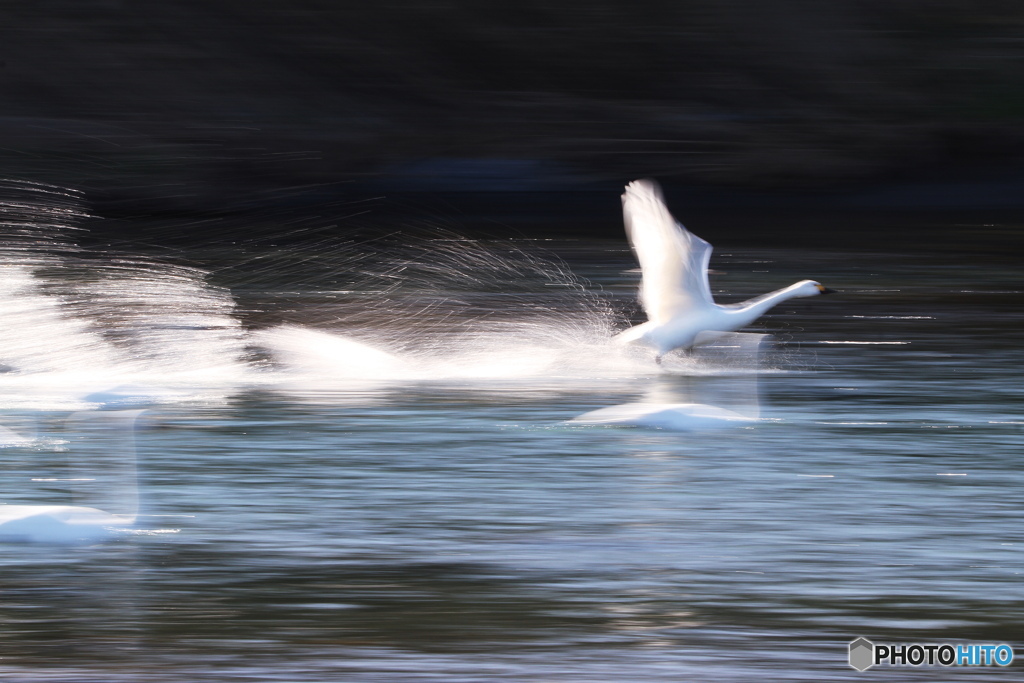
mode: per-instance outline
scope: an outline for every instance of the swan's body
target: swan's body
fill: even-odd
[[[804,280],[787,287],[738,304],[719,305],[714,302],[708,280],[708,267],[712,246],[675,221],[665,205],[659,187],[653,181],[640,180],[629,183],[623,196],[624,219],[628,238],[641,266],[642,276],[640,299],[649,321],[624,331],[616,339],[623,343],[642,343],[655,349],[658,358],[676,348],[688,349],[721,333],[737,330],[748,325],[778,304],[790,298],[816,296],[830,291],[816,281]]]

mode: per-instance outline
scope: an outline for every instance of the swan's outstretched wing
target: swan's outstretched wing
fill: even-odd
[[[659,186],[652,180],[638,180],[628,184],[623,195],[623,210],[627,235],[640,263],[642,274],[640,297],[641,303],[650,320],[658,324],[690,310],[712,303],[707,271],[712,249],[711,245],[688,231],[672,217],[664,203]]]

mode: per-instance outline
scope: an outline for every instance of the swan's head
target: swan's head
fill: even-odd
[[[799,297],[807,297],[833,293],[836,291],[826,287],[817,281],[809,280],[804,280],[793,285],[793,295]]]

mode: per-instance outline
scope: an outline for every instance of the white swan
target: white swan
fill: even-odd
[[[714,302],[708,280],[708,267],[712,246],[675,221],[665,205],[658,184],[649,180],[638,180],[627,185],[623,198],[623,213],[628,238],[641,266],[642,280],[639,297],[649,321],[629,329],[615,337],[619,343],[642,343],[655,349],[659,364],[663,355],[677,348],[689,349],[718,333],[737,330],[751,323],[776,305],[790,298],[815,296],[833,292],[814,280],[804,280],[784,288],[738,304],[719,305]]]

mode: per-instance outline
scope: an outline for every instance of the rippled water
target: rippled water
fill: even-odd
[[[259,277],[170,268],[152,260],[116,274],[49,261],[43,271],[7,253],[8,304],[22,302],[21,317],[2,334],[22,344],[5,361],[3,425],[33,441],[3,447],[5,501],[68,502],[61,483],[26,484],[73,461],[76,473],[100,464],[68,412],[150,406],[138,419],[133,447],[127,431],[105,434],[106,443],[137,455],[142,513],[135,531],[95,545],[5,544],[0,562],[0,669],[6,681],[666,681],[835,680],[864,677],[846,666],[846,644],[856,637],[911,642],[1022,642],[1024,475],[1018,465],[1024,425],[1019,369],[1024,361],[1019,272],[995,258],[757,249],[717,253],[712,285],[721,301],[736,300],[810,276],[840,291],[835,297],[788,302],[753,329],[773,336],[756,372],[719,357],[677,358],[661,371],[646,356],[620,353],[606,341],[634,296],[634,263],[622,242],[551,243],[566,261],[557,266],[527,244],[465,244],[455,253],[478,279],[445,280],[406,262],[401,289],[294,281],[285,270],[259,270]],[[654,396],[760,410],[761,423],[729,430],[700,432],[578,426],[565,421],[588,411]],[[876,674],[894,680],[1011,680],[1012,670],[903,668]],[[345,332],[355,361],[335,358],[328,333]],[[141,277],[151,285],[136,314],[124,302]],[[76,353],[91,353],[90,369],[67,364]],[[108,282],[102,301],[81,283]]]

